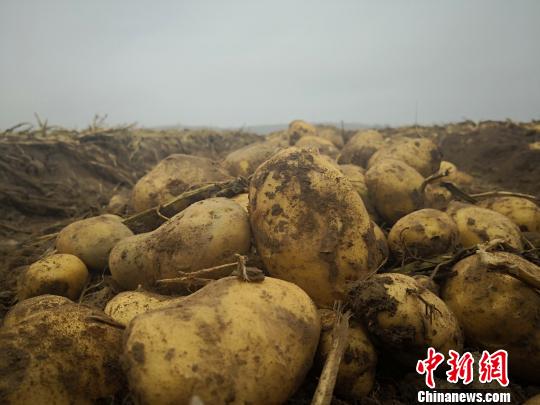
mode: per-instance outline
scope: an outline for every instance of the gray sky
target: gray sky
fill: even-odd
[[[87,125],[95,113],[108,113],[110,124],[136,122],[148,126],[177,124],[231,126],[284,123],[297,118],[320,122],[341,120],[371,124],[401,124],[414,122],[416,102],[418,106],[418,121],[422,123],[455,121],[465,118],[527,120],[540,117],[540,0],[474,0],[370,1],[288,0],[257,1],[27,0],[0,0],[0,128],[33,119],[33,113],[37,112],[52,123],[79,127]]]

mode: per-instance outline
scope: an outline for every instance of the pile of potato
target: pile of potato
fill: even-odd
[[[118,216],[107,214],[74,222],[58,233],[55,251],[28,267],[20,277],[17,294],[19,302],[9,311],[0,330],[0,375],[0,398],[7,403],[93,403],[99,399],[129,396],[137,404],[283,404],[302,386],[310,371],[318,374],[333,348],[333,327],[338,316],[332,307],[339,300],[351,314],[346,351],[339,368],[334,394],[344,400],[356,401],[370,394],[376,381],[379,358],[390,360],[405,372],[411,372],[430,346],[445,354],[450,350],[508,350],[511,380],[540,385],[540,267],[524,258],[524,251],[531,252],[540,229],[540,207],[529,199],[513,196],[492,197],[474,203],[459,201],[441,182],[449,182],[468,192],[474,180],[443,159],[433,139],[407,136],[385,137],[376,130],[360,131],[346,138],[336,129],[294,120],[288,128],[229,154],[222,163],[177,153],[162,161],[133,187],[130,204],[132,214],[159,210],[160,206],[188,190],[240,176],[250,180],[247,191],[232,197],[217,196],[194,202],[150,232],[134,234]],[[92,280],[107,278],[118,293],[101,308],[88,307],[79,303]],[[441,263],[450,263],[444,277],[407,270],[410,263]],[[193,289],[162,290],[163,282],[172,287],[179,280]]]

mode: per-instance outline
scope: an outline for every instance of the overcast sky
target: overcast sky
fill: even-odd
[[[402,124],[415,122],[416,105],[419,123],[444,122],[465,119],[501,119],[528,120],[540,117],[540,0],[424,0],[366,1],[292,0],[252,1],[32,0],[0,0],[0,129],[32,119],[34,111],[55,124],[82,127],[89,123],[95,113],[107,113],[111,124],[136,122],[147,126],[176,124],[230,126],[285,123],[296,118],[319,122],[341,121],[375,124]]]

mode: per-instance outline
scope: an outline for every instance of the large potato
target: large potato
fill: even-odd
[[[524,198],[509,196],[505,196],[503,197],[494,197],[483,200],[478,203],[478,206],[492,210],[504,215],[518,225],[521,231],[526,232],[540,232],[540,207],[532,201]]]
[[[287,133],[289,139],[290,145],[294,145],[298,140],[304,136],[317,136],[317,128],[313,125],[309,123],[302,120],[293,120],[289,125]]]
[[[102,271],[106,268],[110,251],[119,241],[133,235],[130,229],[121,222],[121,218],[114,215],[107,214],[74,222],[62,229],[59,233],[56,242],[56,248],[59,253],[65,253],[74,255],[81,259],[90,270]]]
[[[422,176],[426,177],[438,171],[441,163],[441,153],[435,142],[426,138],[412,138],[402,137],[393,140],[376,151],[369,160],[368,167],[371,167],[379,162],[388,159],[395,159],[400,160],[407,164],[419,172]]]
[[[135,211],[143,211],[157,206],[170,200],[186,191],[193,186],[211,182],[217,182],[229,180],[231,177],[219,163],[206,158],[181,154],[173,154],[159,162],[153,169],[140,179],[133,188],[131,202],[132,206]]]
[[[179,301],[177,305],[140,315],[133,319],[127,330],[124,352],[128,380],[137,402],[141,404],[189,404],[192,397],[198,397],[204,404],[280,404],[285,402],[299,387],[311,366],[319,339],[320,323],[316,307],[304,291],[291,283],[267,277],[261,282],[251,283],[242,281],[235,277],[228,277],[212,283]]]
[[[344,146],[338,159],[339,164],[354,164],[359,166],[366,167],[368,162],[371,157],[378,149],[384,145],[384,138],[380,132],[373,130],[363,130],[357,132]]]
[[[0,329],[0,397],[3,404],[95,404],[97,400],[111,397],[123,387],[123,375],[119,362],[121,350],[123,330],[111,325],[112,321],[99,311],[71,302],[57,305],[47,309],[41,308],[38,312],[29,314],[18,321]],[[16,305],[26,306],[25,300]],[[20,312],[15,306],[13,312]]]
[[[466,248],[472,247],[478,244],[496,240],[500,240],[519,251],[523,250],[522,237],[518,226],[507,217],[495,211],[488,209],[456,202],[450,203],[447,211],[452,217],[457,225],[459,232],[461,245]]]
[[[352,164],[345,164],[343,165],[339,165],[339,168],[344,175],[348,178],[351,183],[353,187],[358,193],[360,195],[369,214],[372,219],[376,220],[378,219],[378,215],[373,204],[369,195],[369,192],[366,183],[364,171],[362,167]]]
[[[290,148],[279,153],[259,167],[253,177],[249,187],[250,219],[257,248],[266,268],[272,276],[290,281],[300,286],[321,306],[331,306],[335,300],[344,297],[346,285],[350,281],[364,278],[376,270],[381,258],[375,239],[369,216],[360,197],[339,169],[315,152],[294,148]]]
[[[39,260],[28,267],[22,274],[17,287],[17,299],[22,300],[44,294],[50,294],[64,296],[73,300],[78,299],[88,279],[88,271],[86,266],[78,257],[68,254],[55,254]]]
[[[411,257],[428,258],[455,251],[459,238],[459,234],[457,226],[450,216],[444,212],[432,209],[422,209],[411,213],[403,217],[395,223],[390,232],[388,237],[388,241],[390,249],[395,256],[399,258],[406,258]]]
[[[411,277],[394,273],[377,274],[357,284],[355,288],[351,290],[350,299],[353,310],[353,316],[364,323],[375,343],[379,345],[388,353],[401,362],[407,365],[415,365],[419,358],[424,357],[428,348],[432,347],[446,355],[450,349],[461,352],[463,341],[462,334],[457,319],[443,301],[430,291],[422,287]]]
[[[115,246],[110,255],[109,265],[112,276],[123,289],[136,289],[140,284],[144,287],[152,286],[157,279],[178,277],[178,271],[190,272],[236,261],[235,254],[246,254],[250,247],[250,231],[247,213],[239,204],[226,198],[219,197],[204,200],[191,205],[154,231],[137,235],[123,240]]]
[[[338,396],[345,399],[358,400],[367,395],[372,390],[375,380],[375,376],[377,361],[377,354],[363,326],[354,320],[349,320],[348,340],[344,355],[341,361],[336,381],[335,391]],[[320,310],[321,322],[321,334],[317,356],[320,364],[324,364],[325,361],[332,348],[333,340],[332,333],[336,319],[336,312],[329,310]]]
[[[514,254],[503,252],[481,252],[461,260],[453,268],[454,276],[447,279],[441,290],[441,296],[458,318],[469,344],[491,351],[506,349],[509,353],[510,371],[514,374],[535,383],[540,383],[540,313],[540,296],[533,286],[512,275],[516,273],[516,269],[527,272],[538,279],[540,278],[540,268],[532,263]]]
[[[335,160],[339,154],[338,150],[332,142],[318,136],[304,136],[298,140],[295,145],[300,148],[316,148],[320,154],[327,156]]]
[[[15,325],[29,316],[66,304],[73,304],[73,301],[63,296],[45,294],[20,301],[7,312],[3,320],[3,326],[6,327]]]
[[[248,177],[254,172],[257,167],[272,156],[282,148],[278,142],[267,141],[265,142],[259,142],[245,146],[228,154],[223,162],[224,166],[231,175]]]
[[[366,182],[369,192],[370,197],[378,213],[382,216],[385,221],[392,224],[402,217],[423,207],[423,197],[420,191],[424,179],[417,171],[402,161],[387,159],[379,162],[371,167],[366,174]]]

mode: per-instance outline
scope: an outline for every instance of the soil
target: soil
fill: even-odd
[[[221,160],[230,152],[251,143],[261,141],[262,137],[252,133],[202,130],[174,130],[160,131],[130,128],[91,128],[81,132],[55,128],[42,127],[36,130],[17,129],[0,133],[0,319],[14,302],[14,292],[17,276],[23,268],[54,248],[55,232],[74,220],[106,212],[110,198],[117,193],[128,195],[135,182],[162,159],[173,153],[185,153]],[[393,128],[380,129],[386,137],[401,134],[433,137],[439,144],[443,157],[474,177],[474,191],[504,190],[531,194],[540,198],[540,123],[517,124],[512,122],[486,122],[476,123],[468,121],[444,126]],[[374,391],[361,404],[405,404],[413,402],[416,390],[410,370],[394,370],[390,367],[391,372],[381,371]],[[100,306],[115,293],[115,287],[110,278],[97,275],[87,293],[86,302]],[[290,403],[295,404],[309,403],[316,384],[317,376],[311,376]],[[518,401],[538,392],[538,387],[511,387]],[[347,403],[336,398],[334,404]],[[354,132],[347,131],[346,138]]]

